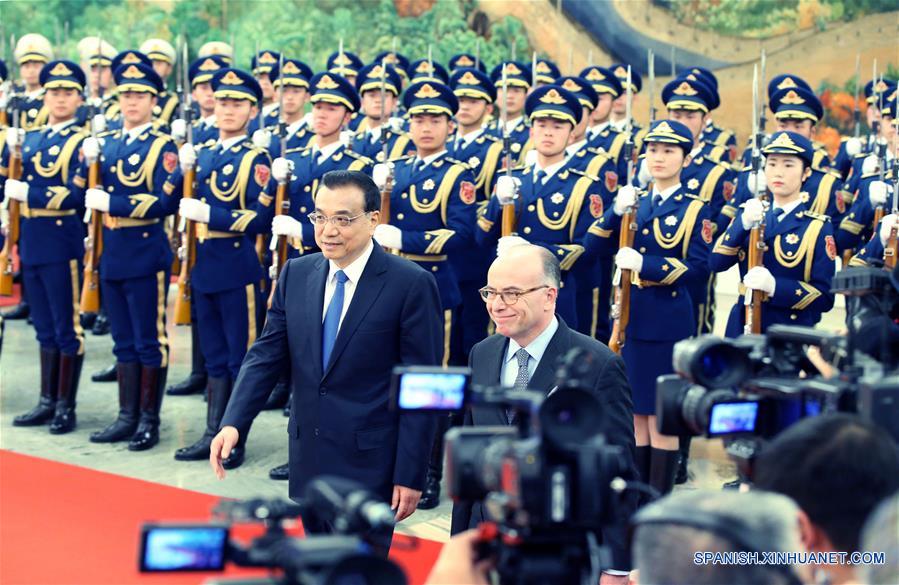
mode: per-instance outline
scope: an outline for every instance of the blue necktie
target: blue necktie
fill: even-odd
[[[423,161],[420,159],[416,159],[413,164],[413,175],[416,174],[422,169],[423,165]]]
[[[653,209],[657,209],[660,205],[662,201],[662,196],[658,193],[654,194],[652,200],[652,205]]]
[[[322,364],[323,370],[327,368],[336,339],[338,333],[339,325],[344,303],[345,285],[348,279],[346,275],[342,270],[338,270],[335,274],[336,282],[336,287],[323,322],[322,353]]]
[[[779,222],[780,219],[784,212],[783,208],[774,208],[772,211],[772,219],[771,223],[772,227],[776,226]]]
[[[545,171],[541,169],[536,171],[535,182],[535,186],[539,186],[543,185],[544,180],[547,175],[546,171]]]

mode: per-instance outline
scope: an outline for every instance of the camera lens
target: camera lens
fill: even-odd
[[[673,364],[675,371],[696,384],[710,388],[734,387],[740,384],[751,374],[751,364],[746,350],[736,346],[731,341],[720,339],[709,334],[676,343],[674,350]]]
[[[547,441],[547,446],[564,451],[581,444],[600,432],[603,414],[598,400],[590,393],[582,389],[569,387],[559,389],[549,395],[540,406],[538,414],[541,428]]]

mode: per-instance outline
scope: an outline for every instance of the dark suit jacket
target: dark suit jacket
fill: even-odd
[[[396,365],[437,365],[442,351],[442,326],[439,297],[434,277],[413,263],[389,254],[375,245],[343,320],[328,364],[322,372],[322,320],[325,286],[330,264],[320,253],[291,260],[283,268],[262,334],[246,354],[221,426],[234,425],[244,437],[281,373],[290,367],[292,392],[291,413],[288,425],[290,477],[289,494],[293,499],[301,497],[308,482],[317,475],[328,474],[353,479],[389,502],[394,484],[421,490],[424,484],[425,470],[435,427],[433,416],[417,413],[399,414],[389,408],[389,390],[392,368]]]
[[[549,343],[528,385],[529,389],[549,393],[556,385],[556,369],[559,361],[571,348],[582,348],[595,355],[594,368],[589,374],[588,385],[600,401],[604,414],[603,420],[597,421],[608,442],[623,447],[630,463],[632,476],[637,477],[634,463],[635,447],[631,393],[623,360],[605,345],[594,339],[570,329],[560,318],[559,326]],[[509,338],[496,334],[480,342],[473,347],[468,361],[472,370],[472,385],[499,385],[501,368],[508,346]],[[473,527],[488,519],[480,503],[456,502],[453,507],[451,533],[455,534]],[[486,426],[508,425],[506,415],[502,407],[486,406],[473,406],[465,415],[465,425]],[[615,569],[626,570],[629,566],[626,543],[626,527],[603,530],[602,541],[612,549]],[[629,503],[626,510],[620,510],[623,519],[629,518],[633,510]]]

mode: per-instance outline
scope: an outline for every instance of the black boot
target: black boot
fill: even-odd
[[[4,320],[21,320],[28,319],[30,315],[30,305],[23,299],[18,305],[7,311],[3,312],[2,316]]]
[[[136,429],[139,415],[141,366],[139,363],[118,363],[116,367],[118,386],[120,411],[116,420],[104,430],[90,434],[90,441],[96,443],[108,443],[121,441],[132,437]]]
[[[274,387],[265,404],[262,410],[276,410],[285,408],[290,397],[290,387],[286,382],[280,381]]]
[[[286,463],[273,468],[269,471],[269,475],[270,479],[275,480],[283,480],[285,481],[289,479],[289,463]]]
[[[205,367],[205,361],[203,357],[199,343],[198,327],[191,324],[191,371],[187,378],[181,382],[167,388],[166,394],[177,396],[197,394],[201,394],[205,390],[207,383],[207,375]]]
[[[90,379],[94,382],[111,382],[117,380],[117,373],[118,365],[115,363],[92,374]]]
[[[679,439],[679,459],[678,466],[675,477],[675,484],[678,485],[686,483],[689,479],[688,467],[690,446],[692,438],[691,436],[681,436]]]
[[[158,443],[159,439],[160,412],[167,374],[167,367],[160,367],[142,366],[140,385],[140,416],[138,426],[128,445],[129,451],[141,451],[150,449]]]
[[[105,311],[101,311],[97,316],[91,331],[93,335],[98,336],[106,335],[110,333],[110,328],[109,323]]]
[[[640,477],[639,478],[640,481],[647,484],[649,483],[649,474],[651,462],[651,449],[649,445],[645,445],[643,446],[637,446],[635,452],[635,464]]]
[[[190,446],[176,450],[175,459],[181,461],[196,461],[209,459],[210,453],[210,447],[212,440],[217,433],[219,424],[230,396],[230,378],[221,378],[209,377],[207,387],[207,427],[199,440]]]
[[[651,457],[649,477],[649,483],[653,487],[663,496],[671,492],[674,484],[674,477],[677,469],[679,454],[678,450],[666,450],[651,448]]]
[[[42,349],[40,351],[40,366],[41,370],[40,389],[40,396],[38,405],[28,412],[13,419],[13,426],[38,426],[48,422],[54,417],[59,377],[59,351],[55,349]]]
[[[60,354],[59,365],[59,382],[55,414],[49,428],[51,434],[64,434],[73,431],[76,426],[76,416],[75,411],[76,399],[84,357],[83,355],[74,355]]]
[[[450,420],[449,415],[439,418],[437,430],[435,434],[429,459],[425,483],[417,508],[424,510],[436,508],[439,504],[440,498],[440,483],[442,478],[444,451],[444,435],[450,424]]]

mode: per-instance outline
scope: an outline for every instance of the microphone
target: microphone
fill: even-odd
[[[388,504],[382,501],[357,482],[334,476],[321,476],[309,482],[305,494],[305,507],[319,519],[333,524],[337,532],[343,534],[350,534],[390,528],[395,525],[395,514]]]

